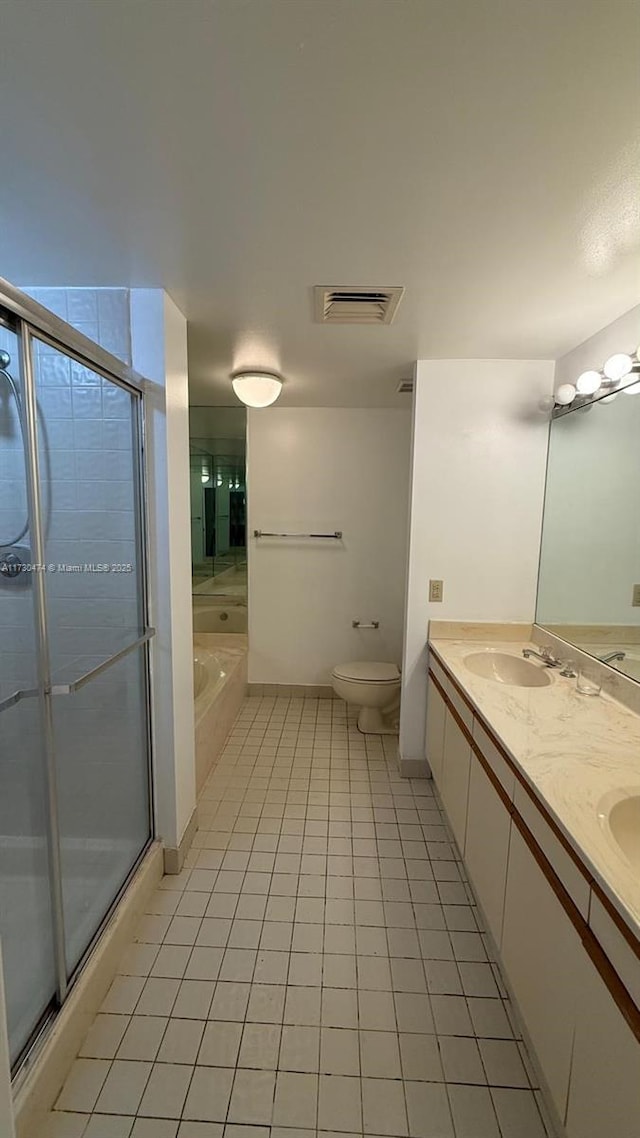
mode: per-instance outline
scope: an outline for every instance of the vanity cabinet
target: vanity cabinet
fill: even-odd
[[[471,764],[471,747],[466,735],[458,724],[453,712],[447,708],[445,722],[443,757],[440,785],[442,797],[450,824],[460,851],[464,854],[465,844],[469,780]]]
[[[425,756],[437,785],[441,785],[444,748],[444,742],[446,707],[444,700],[434,682],[429,685],[428,696],[425,745]]]
[[[640,1128],[640,1048],[634,1035],[613,1003],[606,987],[586,954],[582,953],[576,964],[578,995],[567,1117],[567,1133],[582,1138],[602,1138],[608,1136],[619,1138],[637,1138]]]
[[[501,942],[511,823],[510,816],[494,785],[480,763],[474,760],[471,764],[469,785],[465,853],[465,861],[471,882],[478,897],[482,898],[484,914],[495,942],[499,947]]]
[[[581,954],[581,943],[574,928],[515,825],[512,825],[509,854],[500,957],[548,1084],[556,1108],[561,1118],[565,1116],[569,1083],[576,1004],[575,962]]]
[[[426,753],[449,822],[492,937],[500,951],[501,964],[534,1051],[534,1057],[567,1138],[640,1138],[640,946],[566,839],[485,718],[464,698],[464,691],[437,656],[437,676],[430,675]]]

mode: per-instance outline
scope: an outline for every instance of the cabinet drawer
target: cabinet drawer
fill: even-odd
[[[522,785],[516,784],[514,801],[516,808],[576,906],[584,918],[588,918],[590,897],[590,884],[575,862],[546,822],[545,818]]]
[[[509,799],[513,799],[515,784],[515,776],[513,770],[508,764],[478,719],[474,719],[473,734],[474,741],[494,774],[503,787]]]

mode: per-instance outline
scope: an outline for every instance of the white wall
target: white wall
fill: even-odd
[[[400,746],[403,760],[423,759],[426,700],[427,632],[429,619],[488,621],[531,621],[534,615],[548,432],[548,414],[540,412],[539,402],[552,391],[553,361],[483,360],[426,360],[416,364],[413,424],[413,458]],[[431,578],[444,580],[444,603],[428,603],[428,583]]]
[[[599,370],[610,355],[619,352],[634,353],[640,342],[640,305],[638,305],[589,338],[557,361],[555,368],[555,388],[563,383],[573,383],[583,371],[591,369]]]
[[[147,466],[149,485],[149,523],[150,537],[149,566],[152,620],[158,632],[152,643],[154,710],[154,751],[156,812],[158,833],[168,847],[177,848],[195,808],[195,776],[191,583],[191,557],[187,359],[186,319],[163,290],[142,289],[131,292],[131,327],[133,366],[150,381],[147,391]]]
[[[252,683],[328,684],[333,665],[355,659],[401,660],[410,444],[410,412],[391,410],[306,408],[274,408],[248,412],[248,533],[255,529],[300,532],[343,532],[343,542],[325,541],[249,540],[249,678]],[[351,620],[380,620],[379,631],[354,631]]]

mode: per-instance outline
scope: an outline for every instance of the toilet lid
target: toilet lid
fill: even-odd
[[[336,665],[334,669],[334,674],[337,678],[359,682],[368,683],[397,681],[400,677],[399,669],[394,663],[386,662],[372,662],[362,661]]]

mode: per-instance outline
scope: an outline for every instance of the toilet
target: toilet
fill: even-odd
[[[400,702],[401,675],[397,665],[389,662],[352,662],[336,665],[332,672],[332,683],[335,693],[347,702],[360,708],[357,726],[362,733],[383,734],[396,734],[398,729],[398,714]]]

